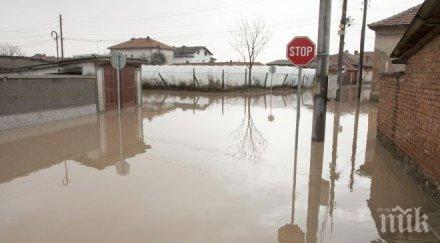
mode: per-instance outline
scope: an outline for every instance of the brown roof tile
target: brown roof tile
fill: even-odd
[[[151,49],[156,48],[164,50],[174,50],[174,48],[155,40],[149,37],[145,38],[133,38],[126,42],[121,43],[110,47],[108,49],[112,50],[121,49]]]
[[[421,4],[420,4],[405,11],[387,18],[370,24],[368,25],[370,29],[374,30],[381,27],[392,26],[394,26],[409,25],[419,10],[421,6]]]

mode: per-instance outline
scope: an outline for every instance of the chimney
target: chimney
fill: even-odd
[[[359,53],[356,49],[354,52],[354,55],[358,55]]]

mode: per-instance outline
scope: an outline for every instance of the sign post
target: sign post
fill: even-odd
[[[111,58],[111,62],[112,66],[116,69],[117,73],[117,87],[118,105],[118,111],[119,115],[121,114],[121,110],[120,91],[120,69],[124,68],[126,64],[126,59],[125,55],[122,54],[117,52],[118,53],[114,53]]]
[[[301,91],[303,80],[302,74],[303,72],[303,67],[307,65],[315,58],[316,48],[315,44],[307,37],[295,37],[287,44],[286,57],[294,66],[298,67],[297,97],[297,115],[296,122],[295,145],[294,170],[293,179],[292,201],[292,205],[291,222],[280,229],[279,230],[279,239],[294,239],[295,242],[304,242],[305,236],[304,232],[302,232],[298,225],[294,225],[295,217],[295,204],[297,164],[298,146],[299,129],[300,115],[300,103]]]
[[[298,134],[299,130],[300,110],[300,101],[301,91],[303,83],[302,81],[303,79],[302,75],[303,67],[307,65],[312,62],[316,55],[316,45],[309,37],[301,36],[299,37],[295,37],[287,44],[286,57],[293,65],[298,67],[297,97],[297,115],[296,126],[295,149],[299,148],[298,147]]]
[[[121,107],[120,86],[120,69],[124,68],[126,64],[126,56],[118,52],[113,54],[111,58],[111,62],[112,66],[116,69],[117,75],[117,88],[118,104],[118,108],[119,130],[119,135],[120,157],[120,161],[116,163],[117,174],[124,175],[128,174],[128,163],[124,161],[123,154],[122,138],[121,111]]]
[[[273,77],[275,72],[276,74],[276,66],[270,66],[269,71],[271,74],[271,82],[270,86],[271,84],[270,93],[270,113],[268,117],[268,120],[271,122],[275,121],[274,120],[274,115],[272,113],[272,99],[273,83]]]

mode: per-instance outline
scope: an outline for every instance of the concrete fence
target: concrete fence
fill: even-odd
[[[96,113],[96,93],[96,76],[64,75],[35,75],[31,76],[19,75],[9,75],[0,77],[0,130],[42,123],[49,121],[59,120],[89,114]]]

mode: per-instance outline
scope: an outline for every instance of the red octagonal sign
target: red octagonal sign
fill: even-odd
[[[295,37],[288,43],[287,48],[287,58],[293,65],[300,66],[305,66],[308,64],[315,58],[316,54],[316,46],[314,42],[308,37]]]

